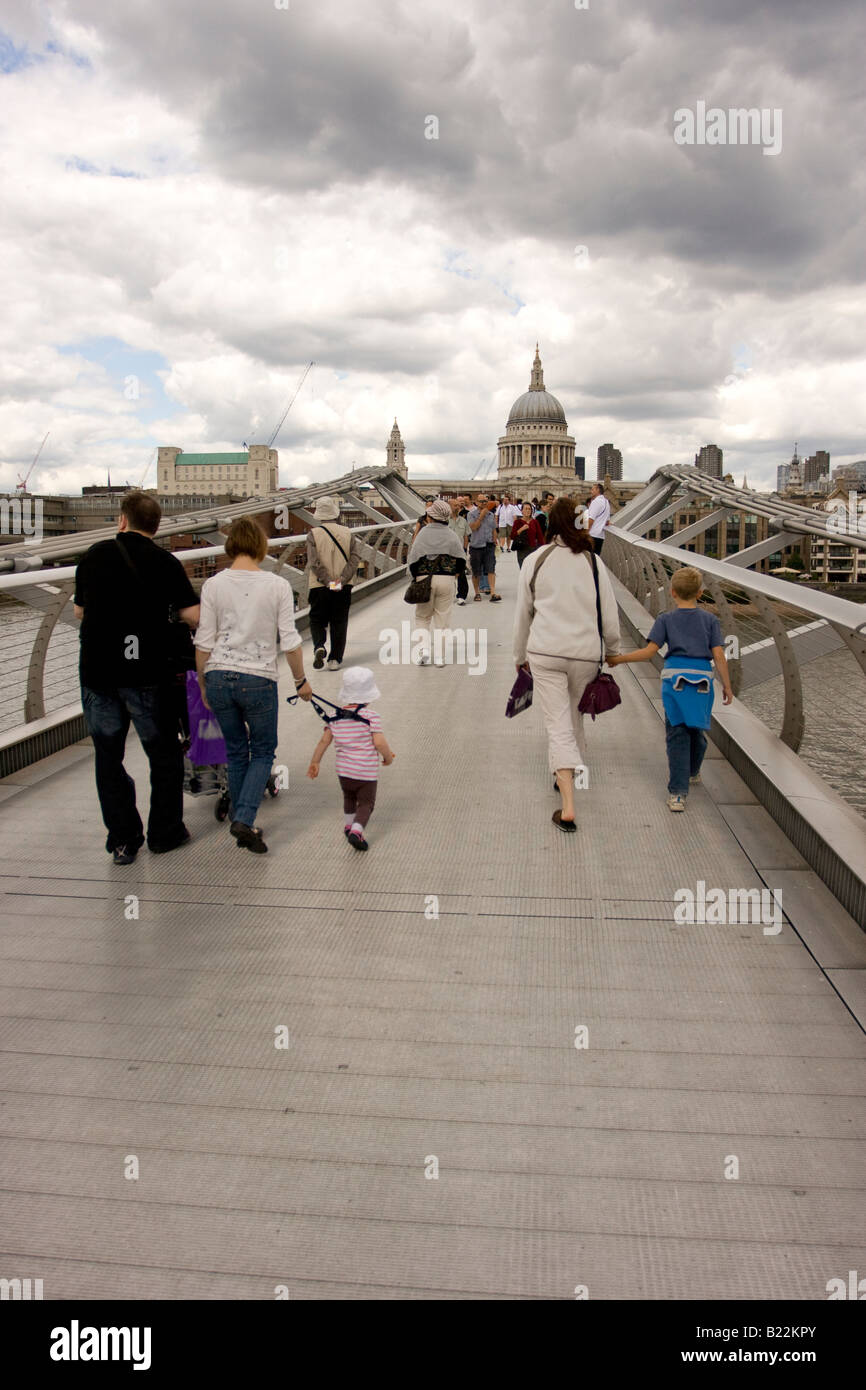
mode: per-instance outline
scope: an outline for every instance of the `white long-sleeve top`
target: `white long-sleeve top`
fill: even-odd
[[[575,554],[556,538],[554,549],[538,573],[534,604],[529,586],[536,566],[548,550],[544,547],[529,555],[521,569],[513,632],[514,661],[520,665],[534,654],[598,661],[601,655],[596,612],[595,588],[590,557],[587,553]],[[620,650],[620,636],[617,604],[606,568],[600,557],[596,557],[602,613],[602,628],[606,653],[617,654]]]
[[[195,639],[195,647],[211,652],[205,670],[232,670],[277,680],[277,635],[283,651],[289,652],[302,645],[302,639],[295,626],[293,592],[288,581],[271,572],[229,568],[210,578],[202,585],[200,619]]]

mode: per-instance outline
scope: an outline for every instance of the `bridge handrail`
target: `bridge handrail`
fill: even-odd
[[[17,589],[58,584],[74,578],[77,565],[72,565],[12,573],[0,574],[0,594]],[[224,553],[224,546],[220,544],[172,552],[182,562],[211,558]],[[363,535],[367,533],[388,530],[396,532],[413,524],[405,521],[376,523],[350,528],[353,535]],[[306,543],[307,532],[281,537],[268,537],[269,550],[273,547],[298,546]]]
[[[647,539],[611,524],[606,530],[606,536],[615,538],[637,549],[686,565],[692,564],[703,573],[737,588],[773,599],[835,625],[843,626],[853,634],[866,631],[866,611],[863,606],[835,595],[822,592],[759,572],[739,567],[665,543]]]
[[[29,657],[20,656],[21,665],[27,667],[22,728],[45,717],[45,679],[46,661],[52,636],[61,617],[74,624],[74,619],[65,613],[73,594],[76,565],[46,570],[0,575],[0,596],[7,594],[15,601],[16,591],[30,591],[30,604],[42,613],[42,619],[32,636]],[[355,587],[358,594],[389,576],[396,578],[405,571],[405,555],[400,558],[400,548],[408,551],[413,523],[406,520],[384,521],[350,528],[352,536],[361,539],[366,551],[359,563],[368,565],[373,574]],[[308,531],[295,534],[268,538],[268,554],[278,553],[282,561],[277,570],[296,591],[296,616],[303,619],[308,612],[307,597],[308,585],[295,568],[289,573],[282,568],[288,555],[306,545]],[[181,562],[196,562],[224,555],[224,544],[218,544],[174,552]],[[383,543],[387,538],[387,548],[383,550]]]
[[[705,589],[714,602],[726,639],[735,638],[728,656],[734,694],[740,693],[742,678],[740,647],[748,648],[748,643],[741,643],[737,610],[744,594],[755,611],[763,633],[774,643],[784,684],[784,711],[779,738],[796,753],[800,748],[806,725],[800,663],[795,644],[783,619],[785,610],[792,610],[829,625],[847,647],[866,677],[866,609],[860,604],[689,551],[667,543],[646,539],[615,525],[608,526],[603,556],[610,569],[646,612],[648,621],[669,605],[667,582],[674,568],[691,564],[703,573]]]

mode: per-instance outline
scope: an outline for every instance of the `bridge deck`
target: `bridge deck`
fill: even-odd
[[[0,1149],[3,1178],[0,1274],[44,1278],[45,1297],[271,1298],[280,1284],[295,1298],[570,1298],[584,1284],[593,1298],[825,1298],[827,1280],[866,1267],[866,1251],[854,1243],[862,1215],[864,1036],[854,1016],[866,955],[863,939],[722,759],[712,757],[683,817],[666,810],[664,753],[651,673],[622,670],[623,708],[589,730],[591,788],[578,796],[580,834],[565,838],[549,824],[554,806],[538,713],[504,721],[515,570],[510,557],[501,563],[504,604],[455,610],[458,621],[489,628],[489,673],[378,666],[378,631],[411,615],[393,591],[353,615],[349,659],[378,669],[385,726],[399,759],[384,770],[366,857],[345,845],[332,761],[314,785],[302,776],[320,728],[312,709],[282,709],[280,760],[290,768],[291,789],[261,812],[271,854],[258,859],[234,846],[206,798],[188,801],[189,847],[116,870],[104,852],[88,747],[72,748],[0,785],[3,874]],[[795,925],[769,937],[759,924],[674,926],[673,893],[699,881],[724,888],[781,885]],[[125,920],[124,894],[140,895],[140,921]],[[439,921],[424,918],[427,895],[439,895]],[[315,687],[328,695],[339,678],[321,672]],[[289,1028],[289,1049],[274,1048],[277,1026]],[[143,761],[136,745],[129,761],[141,786]],[[589,1028],[588,1049],[574,1047],[578,1025]],[[129,1155],[140,1163],[137,1181],[123,1176]],[[424,1177],[436,1155],[439,1180]],[[740,1178],[724,1177],[734,1155]]]

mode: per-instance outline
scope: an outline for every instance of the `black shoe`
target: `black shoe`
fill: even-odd
[[[502,601],[499,594],[491,594],[490,602],[497,602]]]
[[[322,669],[324,666],[326,653],[324,647],[319,647],[315,649],[313,665],[315,669]]]
[[[236,839],[239,846],[247,848],[253,853],[262,854],[268,852],[268,848],[263,839],[261,830],[257,829],[238,821],[233,821],[230,827],[230,832]]]
[[[124,866],[132,864],[135,860],[137,855],[137,848],[125,845],[115,846],[113,853],[113,861],[115,865]]]
[[[190,832],[184,827],[183,834],[173,841],[165,844],[157,844],[149,843],[148,847],[151,853],[160,854],[171,852],[188,842],[191,838]]]
[[[363,836],[354,831],[350,831],[347,836],[348,841],[356,850],[363,851],[367,851],[369,847]]]
[[[576,833],[577,828],[574,820],[567,820],[563,819],[561,810],[558,810],[553,813],[552,820],[556,827],[565,833],[570,834]]]

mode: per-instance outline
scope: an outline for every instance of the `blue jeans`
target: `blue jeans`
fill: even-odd
[[[707,745],[707,739],[703,730],[690,727],[684,724],[671,725],[666,717],[665,722],[667,753],[669,766],[668,792],[672,795],[687,795],[689,788],[689,777],[699,775]]]
[[[114,688],[100,692],[82,685],[82,703],[86,724],[94,745],[97,791],[107,832],[106,849],[110,852],[121,845],[137,850],[144,841],[143,825],[136,806],[135,783],[123,766],[126,738],[132,722],[149,761],[151,794],[146,840],[151,848],[171,849],[187,837],[183,821],[183,754],[179,739],[177,694],[171,685],[159,686]]]
[[[253,827],[271,771],[277,744],[278,716],[278,687],[276,681],[263,677],[227,670],[212,670],[205,674],[205,685],[208,702],[220,725],[226,746],[229,790],[233,820]]]

